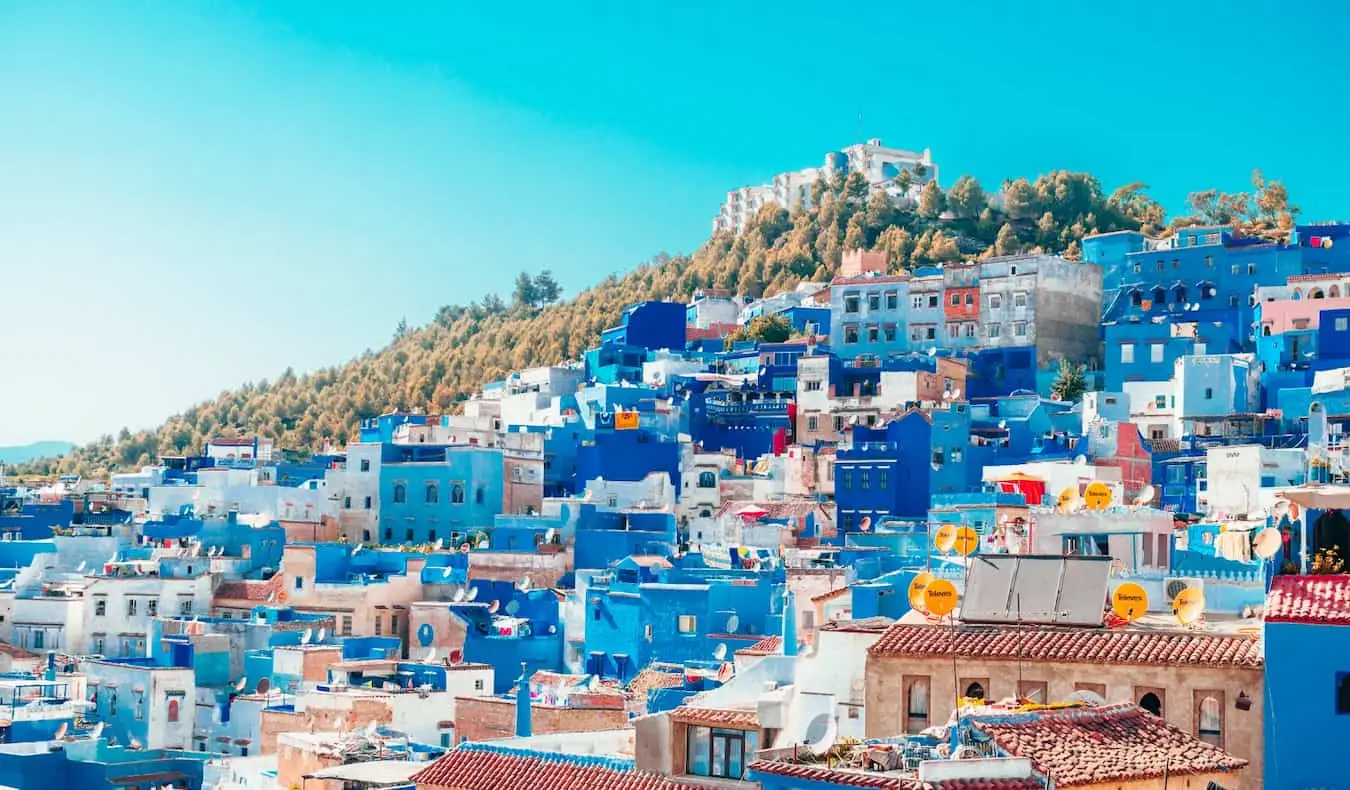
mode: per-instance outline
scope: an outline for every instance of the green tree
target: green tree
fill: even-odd
[[[521,271],[516,280],[513,295],[513,302],[517,307],[532,308],[538,302],[538,292],[534,278],[527,273]]]
[[[844,186],[844,193],[850,202],[860,205],[865,202],[868,196],[869,186],[865,177],[860,171],[855,171],[848,174]]]
[[[784,314],[776,314],[759,316],[751,320],[748,325],[740,329],[728,336],[725,342],[729,349],[736,341],[751,340],[763,343],[777,343],[787,341],[792,336],[792,326],[789,320]]]
[[[1019,178],[1005,183],[1004,196],[1004,211],[1011,218],[1015,220],[1028,220],[1036,218],[1036,191],[1030,182],[1025,178]]]
[[[988,198],[977,180],[969,176],[961,176],[947,193],[946,203],[948,208],[959,218],[975,218],[988,207]]]
[[[1051,387],[1051,391],[1062,401],[1069,403],[1077,402],[1082,396],[1086,390],[1086,380],[1083,366],[1069,362],[1067,359],[1060,359],[1057,376]]]
[[[552,274],[551,270],[545,269],[533,279],[534,296],[538,304],[551,304],[558,301],[563,293],[561,287]]]
[[[925,219],[937,219],[945,209],[946,197],[935,181],[930,181],[921,189],[918,201],[918,214]]]

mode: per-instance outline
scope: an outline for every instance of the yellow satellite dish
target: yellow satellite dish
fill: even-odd
[[[1112,596],[1112,608],[1115,614],[1129,622],[1133,622],[1147,612],[1148,601],[1145,589],[1137,583],[1128,582],[1117,587]]]
[[[1262,559],[1268,559],[1280,551],[1282,544],[1282,536],[1276,528],[1267,527],[1258,532],[1254,540],[1253,552]]]
[[[1205,602],[1202,590],[1192,587],[1187,587],[1177,594],[1173,602],[1173,610],[1181,624],[1188,625],[1198,621],[1203,614]]]
[[[936,532],[934,538],[934,547],[941,553],[946,554],[951,552],[956,543],[957,537],[957,527],[952,524],[944,524]]]
[[[1100,482],[1093,482],[1086,487],[1084,494],[1087,508],[1096,511],[1103,510],[1109,506],[1112,500],[1112,492],[1110,487],[1106,483]]]
[[[1061,511],[1065,510],[1073,499],[1077,497],[1077,490],[1073,487],[1065,487],[1059,494],[1057,500],[1057,504]]]
[[[963,526],[956,530],[954,547],[958,554],[965,556],[969,556],[977,551],[979,546],[979,535],[972,527]]]
[[[908,591],[909,602],[912,609],[926,611],[925,593],[928,586],[933,582],[935,577],[929,572],[925,571],[917,574],[911,582]]]
[[[930,613],[940,617],[949,614],[956,608],[958,601],[958,594],[955,586],[951,581],[944,579],[936,579],[927,585],[924,593],[925,609]]]

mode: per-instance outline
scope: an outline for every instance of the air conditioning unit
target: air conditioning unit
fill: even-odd
[[[1190,588],[1197,588],[1203,596],[1204,588],[1204,580],[1197,577],[1174,577],[1166,579],[1164,586],[1164,596],[1170,606],[1180,592],[1185,589]]]

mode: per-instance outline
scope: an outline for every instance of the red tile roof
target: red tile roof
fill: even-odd
[[[1276,622],[1333,625],[1350,625],[1350,575],[1289,576],[1281,575],[1274,577],[1265,608],[1265,622]]]
[[[749,765],[750,771],[845,787],[877,788],[883,790],[1043,790],[1044,785],[1036,779],[982,779],[950,780],[933,783],[925,783],[916,779],[886,774],[838,770],[815,764],[796,764],[789,762],[758,760]]]
[[[645,699],[650,690],[655,689],[681,687],[684,682],[684,676],[682,672],[668,672],[648,667],[639,672],[628,684],[627,690],[630,695],[639,696]]]
[[[568,755],[516,750],[473,748],[460,747],[449,752],[409,779],[420,788],[446,788],[450,790],[556,790],[561,787],[570,790],[684,790],[690,786],[656,774],[614,768],[606,760],[577,758]]]
[[[679,723],[707,726],[721,726],[749,730],[756,730],[760,728],[757,711],[745,710],[706,708],[685,705],[675,709],[670,716],[672,720]]]
[[[812,603],[822,603],[843,596],[851,591],[850,586],[845,586],[837,588],[811,598]]]
[[[780,651],[783,642],[781,636],[777,635],[770,635],[747,647],[734,651],[739,655],[769,655],[776,654]]]
[[[765,511],[764,518],[783,519],[803,517],[814,513],[818,519],[829,521],[828,514],[818,500],[799,498],[770,501],[740,500],[727,501],[718,510],[718,517],[731,513],[735,513],[746,507],[753,507]]]
[[[277,573],[267,580],[235,580],[222,582],[217,588],[214,595],[215,599],[240,600],[266,602],[271,595],[281,592],[283,579],[281,574]]]
[[[954,649],[958,657],[1015,661],[1019,655],[1025,661],[1152,665],[1179,665],[1260,668],[1264,666],[1262,643],[1253,636],[1223,635],[1183,631],[1109,630],[1088,628],[1044,627],[1018,629],[1014,626],[956,626],[954,636],[951,628],[896,623],[868,650],[872,656],[951,656]]]
[[[1036,770],[1051,779],[1060,788],[1151,779],[1167,775],[1174,777],[1244,769],[1249,762],[1203,742],[1130,703],[1102,707],[1020,714],[981,715],[977,710],[966,715],[974,726],[990,735],[1000,748],[1011,754],[1030,758]]]

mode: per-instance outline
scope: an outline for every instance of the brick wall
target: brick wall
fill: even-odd
[[[514,737],[516,706],[515,701],[495,698],[456,697],[456,742],[489,740]],[[626,712],[621,706],[623,698],[619,698],[619,708],[566,708],[536,705],[532,706],[532,735],[624,729],[629,724]]]

